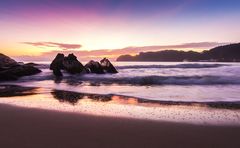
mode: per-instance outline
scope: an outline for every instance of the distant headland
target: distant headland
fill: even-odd
[[[232,44],[216,47],[209,50],[206,50],[202,52],[189,51],[169,50],[165,50],[153,52],[141,52],[137,55],[136,56],[126,55],[122,55],[117,58],[117,61],[145,61],[143,62],[152,61],[173,62],[187,61],[200,62],[240,62],[240,43],[235,43],[237,44]]]

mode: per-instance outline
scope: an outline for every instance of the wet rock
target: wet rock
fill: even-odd
[[[68,56],[63,59],[63,63],[62,63],[65,70],[70,73],[73,74],[85,72],[85,67],[78,61],[76,56],[73,54],[69,54]]]
[[[21,64],[21,65],[34,66],[38,66],[40,65],[35,63],[29,62],[31,63]]]
[[[88,62],[85,66],[85,67],[89,73],[104,74],[104,71],[100,63],[96,61],[91,60],[91,61]]]
[[[4,71],[1,71],[0,74],[0,81],[4,81],[17,80],[18,78],[18,77],[8,73]]]
[[[41,72],[41,70],[39,70],[39,69],[32,66],[24,65],[20,65],[18,66],[12,67],[8,69],[6,69],[0,72],[0,80],[15,80],[19,78],[19,77],[33,75]]]
[[[39,69],[32,66],[24,65],[20,66],[17,66],[13,68],[9,69],[4,72],[9,73],[10,73],[18,77],[33,75],[41,72],[41,70],[39,70]]]
[[[111,62],[106,58],[105,58],[101,60],[100,63],[104,71],[108,73],[118,73],[118,72]]]
[[[42,72],[39,69],[30,65],[21,65],[19,64],[14,60],[2,54],[0,54],[0,80],[2,81],[11,80],[15,80],[19,78],[19,77],[32,75]]]
[[[5,55],[0,53],[0,71],[2,68],[2,70],[6,69],[10,67],[17,66],[19,65],[16,61]]]
[[[65,54],[62,54],[58,53],[57,55],[50,65],[50,69],[53,70],[54,75],[58,76],[62,76],[61,68],[62,69],[64,69],[63,65],[64,55]]]
[[[91,73],[101,74],[108,73],[118,73],[116,69],[109,60],[105,58],[102,61],[101,59],[101,63],[92,60],[90,61],[84,66],[79,62],[77,58],[74,54],[70,54],[66,57],[62,54],[59,53],[52,62],[50,66],[50,69],[53,70],[54,75],[58,76],[62,76],[62,74],[61,70],[65,70],[69,73],[71,74],[75,74],[82,73],[80,74]]]

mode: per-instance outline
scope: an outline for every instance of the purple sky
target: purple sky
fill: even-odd
[[[139,51],[160,50],[164,47],[168,48],[201,50],[210,48],[225,43],[239,42],[240,36],[240,32],[239,28],[240,24],[240,0],[172,0],[170,1],[156,0],[61,0],[0,0],[0,25],[1,29],[0,40],[1,40],[0,47],[1,52],[11,56],[24,57],[33,57],[46,55],[57,51],[86,52],[98,53],[99,54],[87,55],[92,58],[99,56],[107,56],[105,52],[100,53],[98,52],[107,50],[117,54],[120,49],[128,48],[131,54]],[[215,43],[205,47],[199,46],[185,47],[173,46],[180,45],[187,43],[204,43],[208,42]],[[110,53],[111,58],[115,57]]]

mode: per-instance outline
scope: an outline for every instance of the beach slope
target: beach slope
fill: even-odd
[[[6,148],[54,148],[77,148],[81,147],[86,148],[97,148],[101,147],[108,148],[131,148],[135,147],[137,148],[182,147],[197,148],[207,147],[230,148],[239,147],[240,143],[239,139],[240,135],[240,127],[226,126],[207,126],[191,125],[178,123],[156,122],[144,120],[118,118],[100,117],[80,114],[66,113],[46,110],[23,108],[5,105],[0,105],[0,146]]]

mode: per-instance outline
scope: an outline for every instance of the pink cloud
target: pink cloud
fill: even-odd
[[[21,43],[26,44],[34,46],[49,47],[55,47],[59,48],[63,50],[74,49],[78,49],[82,47],[82,45],[78,44],[68,44],[64,43],[48,42],[23,42]]]
[[[229,43],[208,42],[200,42],[196,43],[188,43],[176,45],[153,46],[130,47],[129,47],[118,49],[103,49],[87,51],[83,50],[79,51],[75,50],[62,50],[64,51],[55,50],[47,52],[43,52],[41,56],[20,56],[15,58],[15,59],[27,61],[50,61],[55,57],[57,53],[62,53],[66,55],[72,53],[73,53],[77,56],[80,61],[88,61],[92,59],[95,60],[99,60],[105,57],[109,58],[110,60],[114,60],[119,56],[125,54],[138,54],[139,52],[156,51],[168,49],[180,49],[178,50],[185,49],[210,49],[214,47],[224,45]],[[65,44],[50,44],[53,42],[39,42],[35,43],[30,43],[36,46],[52,46],[62,47],[62,46],[66,47]],[[72,47],[71,44],[67,44],[67,48],[68,46]]]

